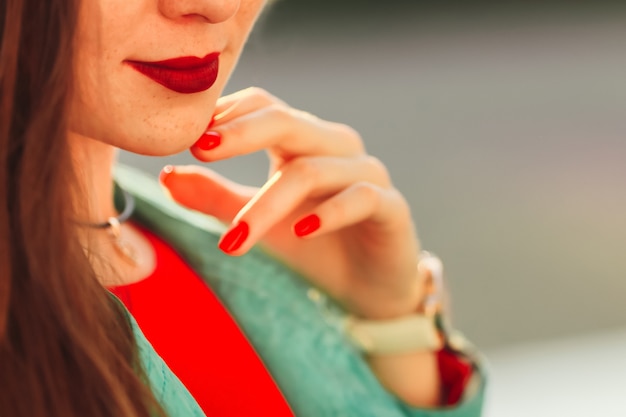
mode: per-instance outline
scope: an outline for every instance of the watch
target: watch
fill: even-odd
[[[378,355],[439,350],[448,344],[449,336],[447,323],[443,315],[443,300],[444,296],[443,279],[443,268],[441,260],[436,256],[428,252],[422,252],[417,266],[419,270],[424,269],[428,271],[426,284],[426,297],[414,314],[386,320],[367,320],[351,316],[346,319],[346,331],[351,340],[365,353],[371,355]]]

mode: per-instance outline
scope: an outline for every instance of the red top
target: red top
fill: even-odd
[[[163,241],[145,229],[140,229],[156,251],[156,268],[152,275],[136,283],[109,288],[125,304],[156,351],[187,388],[208,416],[213,415],[238,417],[246,415],[281,417],[294,416],[273,379],[243,333],[216,296],[194,271]],[[452,405],[458,402],[472,373],[471,366],[449,352],[441,351],[437,354],[442,385],[442,404]]]
[[[247,415],[281,417],[294,416],[277,386],[247,339],[224,307],[210,289],[167,244],[148,231],[141,229],[156,251],[156,268],[153,274],[138,283],[109,288],[125,304],[156,351],[188,389],[208,416],[228,416],[239,417]]]

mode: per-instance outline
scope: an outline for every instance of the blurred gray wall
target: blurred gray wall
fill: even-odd
[[[490,3],[380,2],[281,0],[260,21],[227,91],[231,92],[252,85],[264,87],[291,104],[326,118],[349,123],[361,132],[370,152],[384,161],[412,206],[424,247],[443,257],[454,304],[454,322],[483,348],[589,332],[626,324],[626,191],[626,116],[626,12],[619,3],[593,3],[547,2],[535,6],[519,2]],[[261,185],[268,167],[263,153],[209,165],[239,182]],[[140,166],[156,175],[165,163],[194,163],[188,154],[165,159],[122,154],[121,161]]]

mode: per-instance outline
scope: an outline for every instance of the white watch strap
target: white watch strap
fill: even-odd
[[[356,344],[365,352],[369,354],[388,354],[423,351],[433,351],[441,347],[442,342],[433,316],[415,314],[391,320],[365,320],[349,317],[346,326],[347,333]]]

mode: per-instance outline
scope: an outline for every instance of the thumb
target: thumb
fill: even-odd
[[[175,166],[168,165],[162,169],[159,178],[161,184],[167,190],[174,201],[186,207],[215,217],[219,220],[225,222],[230,222],[241,209],[254,195],[258,190],[257,188],[241,185],[226,178],[207,168],[193,165],[185,166]]]

